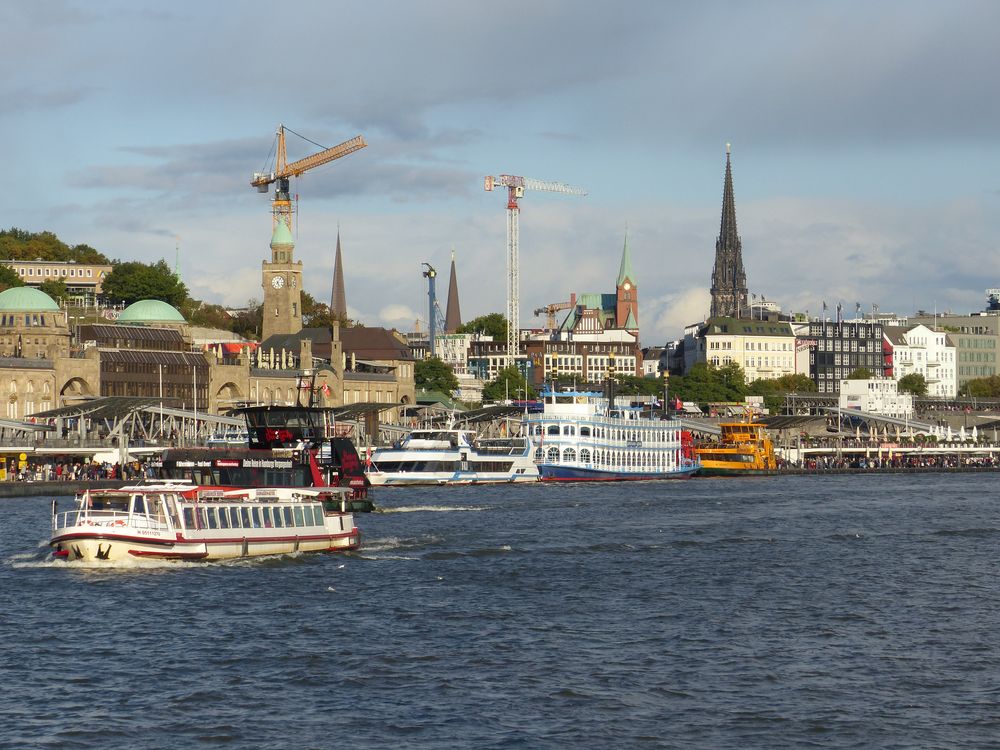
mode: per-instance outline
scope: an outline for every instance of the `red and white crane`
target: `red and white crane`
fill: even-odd
[[[563,183],[542,181],[520,176],[501,175],[485,177],[485,191],[492,191],[496,186],[508,188],[507,219],[507,344],[506,367],[513,366],[520,353],[519,328],[519,209],[518,200],[523,197],[525,190],[550,192],[581,196],[587,194],[584,190],[567,185]]]

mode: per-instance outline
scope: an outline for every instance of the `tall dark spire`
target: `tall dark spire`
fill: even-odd
[[[730,144],[726,143],[726,166],[723,201],[720,230],[716,245],[715,263],[713,268],[711,288],[711,317],[729,316],[739,317],[748,313],[746,277],[742,259],[741,242],[737,232],[735,207],[730,158]]]
[[[446,312],[445,327],[445,333],[455,333],[458,327],[462,326],[459,300],[457,278],[454,250],[452,250],[451,269]]]
[[[347,310],[340,235],[338,226],[334,274],[330,309],[331,315],[338,316],[342,318],[346,318]]]

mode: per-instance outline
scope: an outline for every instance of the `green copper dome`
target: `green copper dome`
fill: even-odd
[[[60,309],[57,303],[45,293],[29,286],[11,287],[0,294],[0,311],[56,311]]]
[[[137,301],[129,306],[121,313],[118,319],[118,323],[176,322],[185,322],[183,317],[177,309],[165,302],[153,299]]]
[[[279,219],[276,223],[270,244],[273,248],[276,245],[294,245],[294,240],[286,222]]]

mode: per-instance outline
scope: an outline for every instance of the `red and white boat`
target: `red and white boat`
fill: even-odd
[[[180,560],[212,560],[313,551],[345,551],[359,548],[361,536],[350,512],[345,511],[351,488],[294,488],[210,489],[180,482],[88,490],[77,496],[75,509],[61,513],[53,500],[51,548],[53,555],[72,562],[124,561],[141,559]]]

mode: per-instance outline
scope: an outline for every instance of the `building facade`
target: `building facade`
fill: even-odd
[[[845,379],[840,382],[839,405],[842,409],[853,409],[863,412],[898,418],[909,418],[913,416],[913,395],[899,393],[897,381],[890,377],[866,379]]]
[[[840,383],[857,369],[864,368],[876,377],[885,377],[886,359],[883,343],[883,327],[881,323],[870,321],[812,321],[808,324],[809,358],[809,375],[820,393],[839,393]]]
[[[692,338],[692,346],[697,354],[691,363],[702,362],[717,367],[735,363],[742,368],[748,383],[760,379],[774,379],[796,373],[795,336],[788,322],[773,320],[756,320],[719,317],[710,319],[700,327]]]
[[[891,358],[891,368],[887,373],[898,382],[902,377],[915,374],[923,377],[927,385],[927,396],[953,399],[957,394],[956,349],[950,339],[950,334],[921,325],[906,327],[888,327],[884,329],[885,347]]]
[[[956,349],[956,387],[960,391],[969,380],[992,377],[1000,374],[1000,363],[998,363],[998,349],[1000,349],[1000,312],[989,311],[970,315],[941,314],[931,316],[927,314],[911,316],[910,321],[948,332],[950,338]]]
[[[5,260],[0,262],[11,267],[26,285],[36,288],[46,281],[63,281],[66,285],[70,299],[79,304],[93,306],[96,302],[96,298],[103,293],[102,283],[112,270],[112,266],[108,264],[91,264],[74,262]]]

